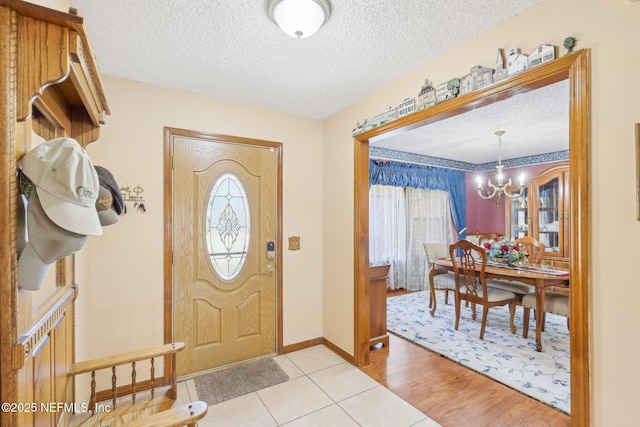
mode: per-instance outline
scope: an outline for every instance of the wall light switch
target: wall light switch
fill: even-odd
[[[288,238],[289,242],[289,250],[293,251],[298,250],[300,250],[300,237],[298,236],[292,236]]]

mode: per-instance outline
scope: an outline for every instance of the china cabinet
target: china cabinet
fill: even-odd
[[[569,232],[570,228],[569,207],[569,166],[566,162],[551,166],[532,178],[521,197],[511,199],[506,208],[506,228],[513,239],[527,236],[531,236],[545,245],[545,260],[550,261],[568,261],[569,255]]]

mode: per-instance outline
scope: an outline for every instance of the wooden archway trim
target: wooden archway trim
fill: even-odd
[[[569,111],[570,174],[571,228],[570,260],[571,282],[571,316],[570,320],[571,336],[571,425],[586,426],[590,424],[589,322],[588,315],[589,275],[589,189],[590,111],[590,50],[585,48],[487,87],[404,117],[356,136],[354,140],[354,342],[354,360],[358,367],[369,363],[369,311],[368,276],[369,256],[368,235],[369,139],[383,134],[393,135],[461,114],[470,110],[494,103],[518,94],[528,92],[564,80],[569,79],[570,100]]]

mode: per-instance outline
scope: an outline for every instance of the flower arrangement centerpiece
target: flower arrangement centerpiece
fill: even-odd
[[[482,246],[486,249],[488,258],[494,262],[503,263],[513,266],[527,259],[529,255],[528,252],[511,240],[505,237],[497,237],[493,239],[485,242]]]

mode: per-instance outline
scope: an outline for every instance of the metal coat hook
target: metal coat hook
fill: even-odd
[[[139,185],[131,189],[128,184],[120,189],[123,196],[124,202],[134,202],[133,206],[133,210],[138,212],[145,213],[146,209],[144,197],[143,198],[142,194],[145,190]]]

